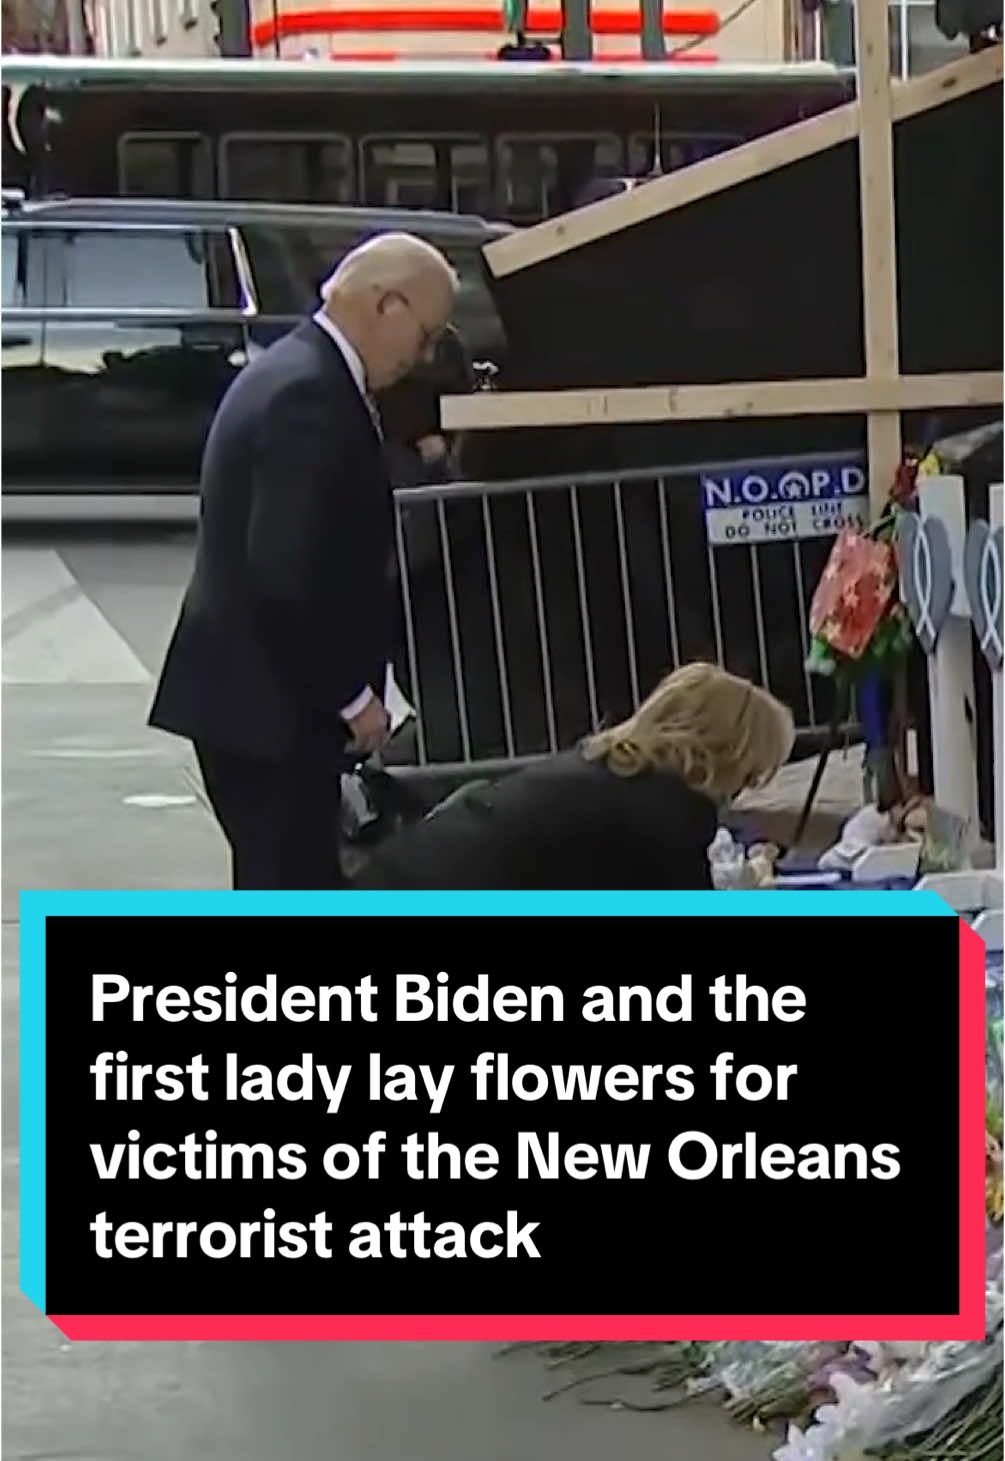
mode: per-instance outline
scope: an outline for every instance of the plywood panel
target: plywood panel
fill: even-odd
[[[824,114],[785,127],[740,148],[652,182],[645,187],[544,222],[513,237],[488,246],[485,257],[492,275],[500,278],[519,269],[530,267],[704,198],[857,136],[861,117],[858,102],[849,102]],[[974,56],[967,56],[932,73],[894,86],[892,97],[893,120],[902,121],[1002,83],[1002,48],[997,47]]]
[[[511,361],[499,385],[504,389],[590,388],[860,376],[864,374],[857,144],[852,141],[519,272],[489,282],[510,341]],[[901,368],[912,374],[1000,369],[1002,300],[1001,235],[1002,199],[1001,84],[902,122],[895,130]]]

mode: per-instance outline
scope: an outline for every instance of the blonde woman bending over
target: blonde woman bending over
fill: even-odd
[[[628,720],[592,735],[574,749],[545,758],[468,795],[382,844],[353,886],[374,889],[702,889],[711,887],[707,850],[717,830],[719,811],[745,789],[764,785],[788,759],[795,739],[791,712],[766,691],[709,663],[694,663],[669,674]]]

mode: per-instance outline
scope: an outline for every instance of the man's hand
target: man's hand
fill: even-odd
[[[347,749],[360,751],[370,754],[384,746],[389,738],[390,728],[390,721],[385,707],[375,695],[367,704],[361,712],[347,722],[351,733],[351,739]]]
[[[447,445],[442,435],[431,435],[421,438],[417,443],[417,449],[424,464],[432,465],[445,459],[447,452]]]

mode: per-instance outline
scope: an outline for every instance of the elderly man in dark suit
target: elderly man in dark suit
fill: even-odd
[[[323,288],[319,312],[248,365],[226,394],[207,439],[202,468],[200,525],[194,567],[150,714],[150,725],[192,740],[212,806],[232,851],[235,889],[320,889],[339,886],[340,774],[387,742],[386,671],[394,650],[393,509],[372,393],[385,389],[432,355],[452,312],[457,284],[451,268],[437,250],[408,234],[383,234],[346,256]]]

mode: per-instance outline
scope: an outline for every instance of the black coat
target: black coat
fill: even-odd
[[[399,832],[380,845],[354,885],[360,888],[498,890],[708,889],[712,886],[706,852],[719,825],[715,805],[671,773],[644,773],[627,779],[613,775],[602,763],[588,762],[574,749],[529,765],[481,791],[477,789],[436,815]]]
[[[194,567],[149,718],[152,726],[222,749],[273,759],[308,753],[337,756],[349,735],[339,712],[368,684],[382,694],[385,663],[392,657],[395,614],[393,508],[380,442],[366,405],[335,342],[314,322],[308,320],[249,364],[226,393],[209,434],[203,459],[201,515]]]

